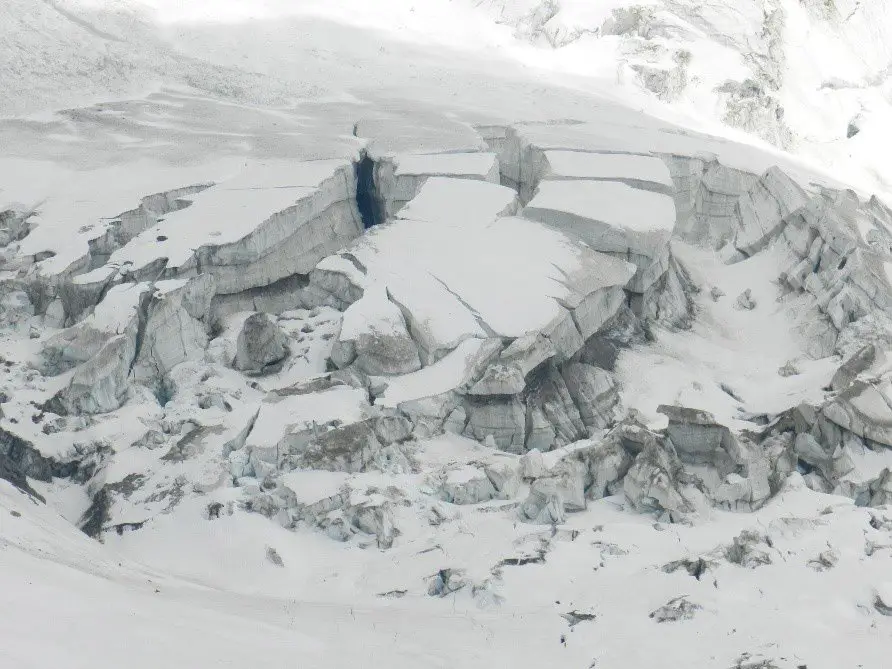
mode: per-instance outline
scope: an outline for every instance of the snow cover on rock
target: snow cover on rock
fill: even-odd
[[[0,636],[0,666],[69,666],[564,666],[615,669],[659,664],[790,669],[886,666],[892,610],[888,560],[892,546],[892,225],[887,168],[873,161],[866,147],[887,112],[888,12],[884,3],[752,1],[731,5],[687,2],[383,2],[179,3],[165,0],[12,2],[0,8],[7,43],[1,44],[0,198],[0,592],[10,618]],[[706,135],[703,113],[753,132],[798,156],[730,131]],[[816,148],[855,105],[844,146]],[[828,48],[807,67],[794,45],[806,37]]]

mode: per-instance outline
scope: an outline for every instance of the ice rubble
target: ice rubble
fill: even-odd
[[[152,196],[113,193],[113,219],[65,237],[47,208],[35,215],[7,214],[9,239],[3,251],[4,341],[11,349],[0,437],[0,476],[32,494],[58,501],[57,485],[70,491],[69,518],[91,535],[123,546],[138,545],[141,533],[172,531],[189,513],[206,525],[253,521],[315,541],[383,551],[395,561],[381,596],[461,597],[487,608],[515,596],[513,567],[543,564],[577,542],[579,519],[619,504],[654,527],[685,526],[696,532],[718,514],[777,514],[777,499],[811,490],[844,496],[861,506],[881,507],[892,499],[888,276],[892,215],[879,199],[837,189],[732,150],[707,155],[699,138],[651,126],[623,136],[604,124],[466,125],[444,134],[413,128],[424,141],[382,121],[359,123],[343,158],[256,162],[190,171],[188,183]],[[721,545],[700,545],[682,568],[656,570],[680,578],[767,564],[790,528],[748,534],[745,526]],[[664,589],[641,606],[643,618],[687,625],[712,614],[702,589],[689,600]],[[592,534],[599,570],[632,547]],[[809,546],[808,560],[828,571],[837,559],[827,546]],[[363,232],[364,196],[379,206],[383,220]],[[499,537],[498,549],[468,548],[476,531]],[[721,348],[736,337],[753,337],[739,352]],[[299,559],[277,548],[278,565]]]
[[[199,401],[239,417],[213,427],[186,420],[135,437],[141,445],[179,433],[170,458],[186,457],[222,430],[232,435],[216,458],[253,507],[287,526],[306,521],[344,540],[356,532],[376,534],[382,547],[394,542],[393,495],[350,493],[353,478],[375,470],[416,472],[415,442],[444,433],[456,433],[515,455],[548,453],[550,465],[511,460],[445,471],[435,487],[442,500],[461,505],[526,494],[516,513],[527,522],[558,523],[591,500],[622,491],[634,507],[680,519],[709,504],[731,509],[757,509],[780,488],[783,478],[799,466],[810,485],[868,501],[882,499],[882,471],[865,480],[848,453],[891,443],[885,385],[861,378],[883,372],[882,325],[889,316],[887,262],[892,216],[880,201],[810,183],[777,167],[753,174],[747,160],[725,163],[694,150],[694,139],[653,128],[621,140],[602,126],[580,124],[484,126],[414,140],[423,153],[382,120],[358,123],[354,131],[368,146],[343,160],[249,162],[223,178],[219,166],[202,185],[163,190],[95,231],[78,231],[82,246],[46,234],[59,228],[43,214],[26,226],[8,224],[7,284],[28,294],[38,323],[69,326],[41,339],[40,370],[60,379],[60,388],[43,403],[43,412],[72,416],[109,414],[152,397],[163,406],[183,396],[183,366],[222,365],[265,379],[246,396],[233,388]],[[789,260],[777,281],[810,298],[820,314],[803,334],[815,358],[846,352],[863,340],[874,347],[843,363],[824,404],[798,412],[810,420],[767,417],[746,432],[696,408],[660,406],[669,423],[664,431],[627,418],[622,386],[612,372],[627,347],[645,348],[655,329],[687,328],[696,317],[694,282],[672,250],[672,235],[740,262],[770,246]],[[260,313],[233,315],[258,304],[269,313],[333,308],[342,313],[333,329],[300,355],[316,355],[315,378],[293,377],[297,344],[280,322]],[[313,469],[339,474],[337,491],[312,499],[296,496],[295,484]],[[362,188],[387,220],[362,234]],[[10,207],[8,221],[23,219]]]
[[[892,216],[881,200],[826,181],[790,159],[670,126],[631,109],[547,86],[517,96],[515,82],[460,75],[461,58],[429,78],[429,65],[394,45],[373,58],[352,58],[354,40],[343,40],[344,63],[359,75],[352,94],[323,96],[334,76],[303,65],[327,58],[332,30],[324,21],[292,31],[293,23],[252,22],[252,35],[284,35],[302,59],[258,68],[300,83],[297,110],[247,108],[244,100],[281,93],[280,81],[243,72],[219,80],[219,70],[144,41],[134,61],[146,80],[175,68],[195,88],[227,87],[229,102],[164,90],[139,101],[108,102],[0,124],[0,485],[9,638],[34,639],[11,665],[44,660],[47,607],[77,630],[69,643],[96,666],[135,661],[138,628],[173,642],[144,655],[154,663],[426,666],[459,655],[469,665],[649,666],[657,656],[696,666],[883,666],[883,630],[892,602],[884,572],[891,522],[888,265]],[[785,144],[794,130],[796,12],[826,13],[840,36],[888,13],[883,3],[866,3],[848,21],[820,2],[741,3],[740,21],[732,27],[719,5],[519,2],[530,37],[572,47],[588,39],[618,46],[621,76],[639,80],[664,100],[703,91],[733,123]],[[803,96],[842,135],[855,102],[883,92],[868,73],[889,53],[880,40],[864,44],[863,81],[821,81]],[[256,67],[240,25],[221,22],[213,30],[238,35],[223,55],[199,26],[173,26],[168,34],[186,51]],[[144,25],[82,22],[78,32],[103,67],[141,40]],[[719,81],[701,65],[743,47],[754,57]],[[38,3],[42,26],[53,36],[76,2]],[[852,152],[876,140],[876,124],[866,109],[853,122]],[[390,4],[353,8],[388,29]],[[76,43],[68,40],[44,62],[53,71]],[[27,3],[14,1],[5,14],[27,23]],[[402,75],[414,102],[389,98]],[[821,652],[814,651],[814,610],[821,610]],[[99,620],[107,641],[85,648]],[[72,523],[107,544],[103,549],[72,531]],[[18,55],[0,79],[19,75]],[[282,56],[277,37],[261,47]],[[617,58],[578,58],[587,67]]]

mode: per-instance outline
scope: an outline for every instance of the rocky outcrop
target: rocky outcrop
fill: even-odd
[[[32,444],[15,434],[0,427],[0,479],[6,480],[14,486],[38,499],[44,500],[31,486],[28,481],[28,477],[47,482],[51,481],[54,473],[54,462],[42,456]]]

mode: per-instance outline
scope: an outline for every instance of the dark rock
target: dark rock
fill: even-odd
[[[561,616],[568,621],[570,627],[573,627],[581,622],[592,621],[596,619],[596,614],[574,610],[567,613],[560,614]]]
[[[684,596],[670,600],[670,601],[649,614],[649,617],[659,623],[670,622],[675,622],[692,619],[697,612],[703,607],[690,601]]]
[[[31,443],[0,427],[0,479],[8,481],[17,488],[41,500],[46,501],[28,483],[28,477],[45,482],[52,481],[54,461],[42,456]]]

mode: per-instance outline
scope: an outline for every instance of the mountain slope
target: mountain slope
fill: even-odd
[[[777,3],[474,2],[175,2],[171,0],[16,2],[0,9],[10,34],[0,81],[9,91],[0,130],[0,600],[13,615],[0,633],[0,666],[203,666],[426,667],[561,666],[613,669],[664,664],[757,669],[884,667],[892,621],[888,560],[892,552],[892,221],[877,125],[865,115],[850,138],[840,125],[853,103],[886,105],[884,80],[854,89],[814,84],[836,75],[861,82],[886,58],[884,5],[865,3],[843,23],[824,5]],[[793,46],[805,31],[834,43],[803,66]]]

